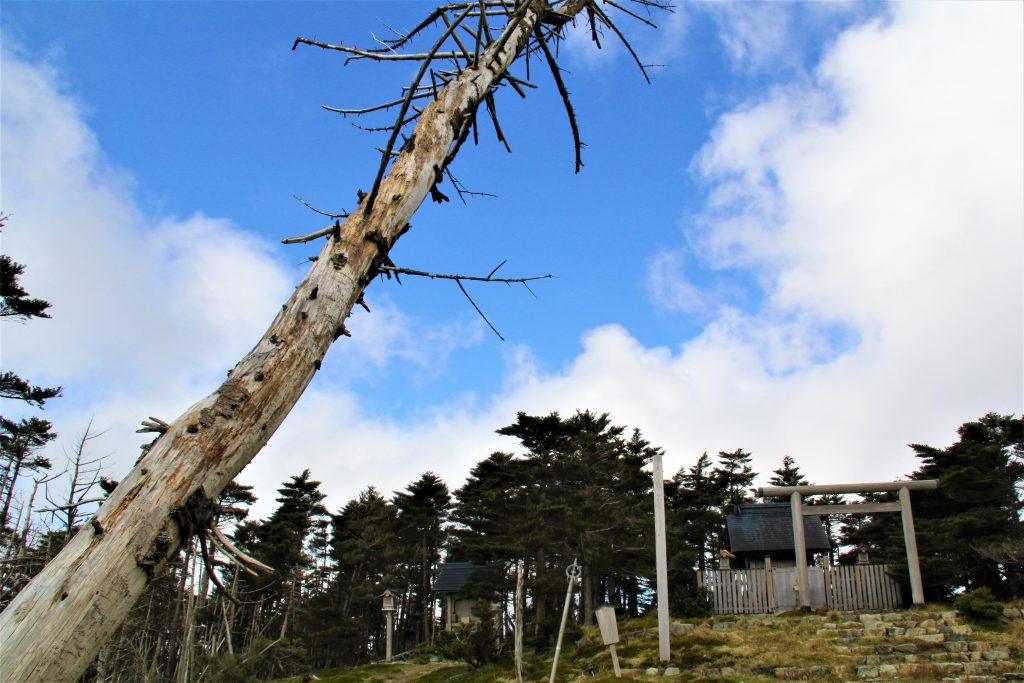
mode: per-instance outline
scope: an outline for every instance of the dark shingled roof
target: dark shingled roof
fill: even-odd
[[[440,564],[440,571],[432,586],[433,592],[457,592],[462,589],[472,575],[487,568],[487,566],[466,562],[449,562]]]
[[[743,504],[736,506],[736,513],[727,515],[726,522],[729,541],[729,550],[734,553],[745,553],[794,550],[794,544],[791,508],[787,502],[776,504]],[[805,516],[803,520],[807,550],[813,552],[830,550],[829,540],[820,517],[816,516]]]

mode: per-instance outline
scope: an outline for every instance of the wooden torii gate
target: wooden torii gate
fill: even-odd
[[[939,486],[939,479],[926,480],[907,480],[875,483],[766,487],[759,488],[756,493],[760,497],[790,497],[795,554],[795,562],[800,590],[799,597],[801,610],[810,611],[810,594],[803,517],[834,514],[873,514],[881,512],[900,512],[901,516],[911,585],[912,601],[915,606],[923,606],[925,602],[911,506],[910,490],[934,490]],[[900,502],[867,503],[803,506],[802,497],[808,495],[868,493],[898,491]]]

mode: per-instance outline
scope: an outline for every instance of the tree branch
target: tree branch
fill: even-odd
[[[560,68],[545,39],[539,27],[535,27],[534,32],[537,38],[537,42],[544,55],[564,104],[569,120],[574,142],[575,154],[575,172],[579,173],[583,165],[581,154],[582,145],[575,115],[568,91],[560,75]]]

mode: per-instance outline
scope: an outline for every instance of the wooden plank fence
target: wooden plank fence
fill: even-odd
[[[887,566],[866,564],[831,567],[827,567],[824,573],[826,602],[829,608],[846,611],[894,609],[902,604],[900,585],[887,574]]]
[[[794,569],[734,569],[710,570],[698,576],[709,592],[715,614],[766,614],[795,606],[794,594],[778,594],[778,591],[789,591],[793,578],[785,574],[795,574]],[[887,574],[885,565],[854,565],[817,568],[811,574],[811,590],[818,603],[811,606],[847,611],[895,609],[902,603],[899,585]]]

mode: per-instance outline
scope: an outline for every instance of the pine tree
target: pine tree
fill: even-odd
[[[783,459],[780,469],[773,470],[774,476],[768,480],[769,484],[782,487],[797,486],[804,486],[809,484],[792,457],[786,454]]]
[[[912,502],[921,567],[927,598],[931,600],[948,600],[957,590],[987,587],[996,595],[1005,598],[1024,595],[1024,569],[1021,556],[998,552],[999,548],[1024,544],[1024,526],[1020,523],[1024,500],[1021,487],[1024,480],[1024,423],[1021,418],[990,413],[979,420],[963,424],[958,430],[959,441],[943,449],[918,444],[910,445],[923,465],[910,476],[914,479],[940,479],[940,486],[934,491],[914,492]],[[849,544],[867,543],[875,555],[906,573],[906,565],[899,519],[893,515],[879,515],[847,534],[845,539]]]
[[[384,624],[379,597],[394,582],[399,546],[397,535],[397,510],[374,487],[369,487],[344,507],[333,519],[332,555],[336,565],[336,578],[331,592],[336,611],[330,640],[334,662],[347,664],[364,661],[372,655],[383,656],[382,640]]]
[[[726,495],[724,506],[730,506],[753,500],[747,490],[752,484],[757,475],[750,466],[751,458],[751,453],[738,449],[732,452],[719,451],[718,456],[719,463],[713,471]]]
[[[18,478],[27,472],[36,472],[49,469],[51,465],[49,459],[39,454],[40,450],[57,436],[52,430],[52,425],[49,421],[34,417],[24,418],[17,422],[0,416],[0,462],[3,468],[0,478],[0,532],[14,531],[9,526],[9,513]]]
[[[273,568],[273,573],[254,576],[242,573],[239,577],[242,592],[258,597],[259,602],[247,610],[240,610],[240,617],[251,626],[244,629],[247,640],[252,642],[257,632],[276,626],[282,638],[286,635],[288,622],[301,597],[303,571],[312,564],[306,549],[306,541],[313,529],[317,518],[328,513],[321,502],[326,495],[319,490],[320,482],[312,479],[308,469],[293,477],[278,490],[277,508],[265,522],[247,522],[236,528],[235,537],[241,547],[246,548],[253,557]]]
[[[444,523],[451,505],[451,498],[447,485],[433,472],[426,472],[403,492],[396,493],[392,501],[397,511],[397,536],[404,550],[406,571],[409,590],[406,608],[403,612],[407,635],[415,642],[428,642],[432,637],[433,614],[433,602],[431,587],[435,571],[440,560],[440,551],[446,536]]]
[[[691,554],[679,551],[685,548],[694,548],[692,560],[696,562],[699,572],[707,570],[709,557],[720,547],[724,547],[724,541],[721,535],[724,523],[723,509],[728,497],[725,479],[715,473],[711,457],[705,451],[688,470],[681,468],[674,477],[667,501],[670,509],[669,533],[673,539],[672,547],[677,549],[673,556],[675,570],[680,573],[684,567],[692,567]]]
[[[0,476],[0,535],[9,530],[8,517],[18,477],[26,472],[50,469],[49,459],[38,455],[38,451],[57,437],[49,421],[34,417],[22,418],[16,421],[0,416],[0,467],[4,468]],[[0,321],[24,322],[34,318],[49,318],[50,303],[42,299],[32,298],[19,282],[25,267],[5,255],[0,255]],[[0,398],[19,400],[41,409],[47,400],[60,394],[61,387],[42,387],[33,385],[9,370],[0,373]],[[4,228],[7,217],[0,215],[0,231]]]
[[[643,580],[653,574],[651,476],[642,469],[657,450],[635,429],[627,440],[624,427],[613,425],[608,415],[582,411],[565,420],[556,413],[538,417],[520,413],[515,423],[497,431],[518,438],[528,452],[519,457],[497,452],[476,466],[466,484],[456,492],[451,557],[479,561],[501,560],[508,569],[521,560],[526,563],[535,643],[542,644],[555,632],[565,588],[565,568],[575,557],[583,567],[583,617],[588,620],[598,600],[613,600],[633,613],[638,613]],[[510,578],[498,590],[510,591]]]

